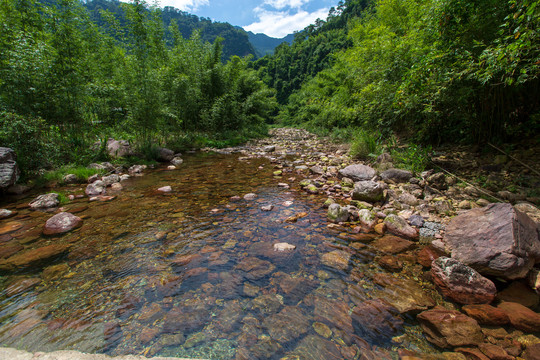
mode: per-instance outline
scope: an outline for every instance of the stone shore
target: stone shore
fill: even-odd
[[[102,354],[87,354],[76,351],[57,351],[49,353],[38,352],[32,353],[11,348],[0,348],[0,359],[19,360],[203,360],[201,359],[191,359],[171,357],[158,357],[148,358],[141,356],[130,355],[114,357]]]

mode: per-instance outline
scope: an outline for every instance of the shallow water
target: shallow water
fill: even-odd
[[[345,229],[328,228],[322,196],[302,194],[300,189],[280,189],[278,182],[293,182],[272,176],[274,168],[267,158],[239,161],[236,155],[197,154],[186,157],[181,169],[175,171],[155,170],[123,182],[124,190],[111,202],[89,202],[84,198],[66,205],[66,209],[85,219],[82,227],[61,237],[43,237],[39,231],[51,214],[19,207],[17,218],[2,221],[19,221],[25,226],[3,239],[3,245],[21,244],[26,250],[59,243],[71,243],[70,251],[42,266],[3,275],[0,280],[0,344],[32,351],[46,351],[70,349],[93,353],[160,355],[214,359],[267,358],[333,359],[348,358],[353,351],[361,351],[368,358],[397,358],[396,348],[433,351],[425,342],[413,320],[370,300],[394,294],[373,282],[372,274],[385,272],[373,260],[378,251],[358,240],[352,246],[351,235]],[[272,245],[283,242],[297,246],[293,252],[275,252]],[[25,278],[36,284],[21,292],[12,289]],[[231,201],[230,196],[257,193],[256,200]],[[155,189],[167,185],[173,188],[173,194],[156,194]],[[12,208],[30,201],[31,197],[0,206]],[[85,188],[78,186],[59,190],[81,194]],[[334,264],[322,256],[333,251],[337,258]],[[274,205],[272,212],[261,211],[261,205]],[[295,222],[287,218],[306,212]]]

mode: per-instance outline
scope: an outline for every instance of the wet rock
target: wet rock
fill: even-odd
[[[37,278],[20,278],[16,280],[11,282],[7,286],[5,290],[7,296],[9,297],[17,295],[25,292],[33,288],[41,283],[41,279]]]
[[[275,151],[276,147],[275,145],[267,145],[269,146],[265,146],[263,149],[264,152],[270,153]]]
[[[203,327],[210,319],[210,313],[208,309],[187,307],[174,307],[169,312],[165,318],[163,326],[163,332],[168,333],[184,333],[184,334],[197,331]]]
[[[172,161],[175,155],[174,151],[171,150],[166,148],[157,148],[157,160],[161,162],[167,162]]]
[[[183,163],[183,159],[180,157],[175,157],[170,161],[173,166],[178,167]]]
[[[454,347],[472,345],[478,345],[482,343],[484,339],[481,329],[477,322],[473,319],[454,310],[449,310],[438,306],[433,309],[421,313],[416,317],[420,323],[428,341],[442,348]]]
[[[48,219],[44,226],[43,231],[43,235],[53,235],[65,233],[70,231],[82,225],[82,219],[70,213],[65,212],[61,212]]]
[[[416,312],[425,310],[436,305],[435,301],[431,297],[428,293],[424,291],[420,285],[413,280],[395,277],[388,274],[378,273],[373,278],[374,283],[383,287],[384,289],[374,291],[374,296],[383,300],[395,308],[401,313]]]
[[[524,306],[520,304],[511,302],[503,302],[497,306],[498,308],[505,312],[508,316],[512,325],[517,329],[525,332],[532,333],[538,332],[540,328],[540,314],[539,314]]]
[[[326,253],[321,256],[321,261],[324,265],[335,268],[339,270],[345,270],[349,267],[349,263],[351,254],[345,251],[341,250],[335,250],[331,252]]]
[[[492,302],[495,297],[497,291],[493,282],[481,275],[473,269],[465,265],[454,259],[445,257],[441,257],[433,261],[431,271],[434,283],[436,284],[444,295],[453,300],[462,304],[487,304]]]
[[[483,274],[497,276],[508,279],[524,278],[534,265],[535,261],[540,258],[540,243],[535,223],[526,215],[516,210],[509,204],[492,204],[484,208],[473,209],[452,219],[446,229],[444,240],[445,244],[451,251],[453,258],[473,268]]]
[[[286,243],[277,243],[273,245],[274,251],[282,252],[286,252],[293,251],[296,247],[297,246]]]
[[[19,222],[14,221],[10,221],[10,222],[0,224],[0,235],[3,235],[11,233],[16,231],[22,228],[23,226],[23,224]]]
[[[246,257],[239,262],[236,266],[235,269],[244,271],[246,278],[254,280],[262,278],[272,273],[275,269],[275,265],[274,265],[268,261],[262,260],[256,257]]]
[[[14,151],[10,148],[0,147],[0,189],[4,189],[9,187],[15,184],[19,178],[20,172],[18,166],[16,162],[16,156]]]
[[[338,204],[334,203],[334,204],[329,205],[327,214],[328,220],[336,223],[348,221],[349,217],[349,213],[347,208],[343,207]]]
[[[445,253],[439,250],[433,246],[431,245],[427,245],[418,252],[417,259],[418,263],[425,267],[431,267],[433,261],[441,257],[441,256],[445,256]]]
[[[262,295],[258,297],[253,300],[253,309],[258,310],[262,313],[266,315],[272,314],[278,312],[283,305],[282,300],[275,294],[268,294],[266,295]]]
[[[262,206],[261,209],[263,211],[272,211],[274,207],[274,205],[268,205],[266,206]]]
[[[243,196],[244,200],[248,200],[249,201],[254,200],[257,196],[257,195],[253,193],[249,193]]]
[[[456,352],[461,354],[468,360],[470,359],[475,360],[491,360],[486,356],[477,348],[468,348],[460,347],[453,350],[457,351]]]
[[[371,245],[380,251],[390,254],[395,254],[410,250],[416,246],[416,243],[394,236],[390,235],[386,235],[378,239],[371,243]]]
[[[13,256],[0,261],[0,270],[7,271],[12,271],[36,266],[45,263],[58,256],[64,253],[69,249],[70,245],[60,244],[54,244],[22,252],[20,252]]]
[[[259,360],[270,359],[275,354],[281,350],[282,346],[277,342],[268,337],[260,339],[254,346],[252,346],[249,350],[245,352],[243,356],[239,358],[237,350],[237,359],[254,360]]]
[[[316,333],[325,338],[329,338],[332,334],[332,330],[325,324],[320,322],[314,322],[312,325],[312,326]]]
[[[54,193],[50,193],[48,194],[40,195],[31,202],[29,204],[30,208],[35,209],[41,209],[57,207],[59,205],[58,194]]]
[[[497,308],[490,305],[484,304],[480,304],[478,305],[466,305],[462,307],[462,310],[470,317],[476,320],[479,324],[484,325],[489,325],[496,326],[505,325],[509,323],[509,319],[505,312]]]
[[[299,359],[322,360],[339,360],[343,359],[341,354],[339,350],[336,345],[328,340],[322,338],[316,335],[309,335],[304,338],[294,350],[291,354],[291,359],[295,358],[296,355]]]
[[[327,324],[331,327],[334,327],[348,334],[352,334],[354,331],[351,317],[349,313],[349,307],[345,302],[337,300],[332,300],[325,297],[316,297],[314,301],[314,311],[313,313],[316,321],[322,322]]]
[[[1,246],[0,247],[0,259],[7,258],[15,254],[24,249],[24,247],[18,243],[8,243],[10,244],[5,244]]]
[[[146,345],[156,338],[160,331],[158,328],[154,327],[144,327],[141,331],[138,337],[139,340],[141,344]]]
[[[523,353],[522,357],[526,360],[540,360],[540,343],[539,343],[532,345],[527,347],[527,348]]]
[[[142,174],[147,167],[146,165],[133,165],[128,169],[128,173],[133,176],[134,175],[138,175]]]
[[[159,192],[164,193],[168,193],[172,192],[172,187],[170,186],[163,186],[165,187],[161,187],[156,190]]]
[[[525,284],[517,281],[512,283],[505,289],[498,293],[497,298],[498,300],[502,301],[520,303],[520,304],[529,308],[535,308],[539,304],[540,300],[540,296],[533,291],[532,291],[530,287]]]
[[[86,195],[90,197],[101,195],[105,190],[106,186],[104,182],[100,180],[96,180],[96,181],[90,184],[88,184],[85,190]]]
[[[310,326],[309,322],[303,311],[296,307],[289,306],[284,308],[278,313],[266,318],[263,323],[264,327],[266,327],[271,337],[275,340],[281,343],[286,343],[299,337],[306,333]]]
[[[114,191],[119,191],[123,190],[123,185],[122,187],[121,183],[117,182],[112,184],[111,185],[111,190]]]
[[[305,212],[300,212],[302,213],[299,213],[287,218],[285,221],[286,222],[290,223],[294,223],[298,221],[298,220],[307,216],[309,215]]]
[[[152,303],[151,305],[143,307],[140,312],[140,314],[138,318],[138,321],[142,323],[152,323],[157,320],[163,317],[163,311],[161,307],[158,303]]]
[[[97,201],[102,202],[106,202],[111,201],[117,198],[115,197],[117,196],[113,196],[97,195],[99,196],[94,196],[89,198],[89,201],[92,202]]]
[[[106,145],[108,154],[112,157],[115,158],[128,156],[133,154],[133,152],[130,146],[129,141],[125,140],[117,140],[110,138],[109,138]]]
[[[388,231],[398,236],[410,239],[418,239],[419,235],[418,230],[412,227],[408,224],[406,220],[397,215],[391,214],[384,219],[384,222]]]
[[[357,334],[362,338],[374,343],[383,343],[388,341],[402,330],[403,320],[400,318],[399,313],[396,309],[390,306],[379,299],[374,300],[369,300],[359,304],[354,309],[352,315]]]
[[[21,195],[25,193],[30,191],[32,188],[32,186],[25,185],[21,184],[14,184],[16,185],[9,186],[6,191],[8,194],[15,195]]]
[[[229,333],[233,332],[238,324],[241,317],[244,313],[244,311],[238,300],[234,300],[226,303],[224,307],[217,316],[216,327],[225,333]]]
[[[401,261],[394,256],[392,255],[387,255],[378,259],[377,262],[382,268],[391,272],[399,272],[403,269],[403,265]]]
[[[352,195],[352,199],[360,201],[373,202],[371,203],[382,201],[384,198],[384,188],[381,183],[369,180],[365,180],[363,181],[359,181],[354,184],[354,189]]]
[[[351,165],[339,171],[339,173],[342,177],[346,177],[351,179],[357,181],[369,180],[376,176],[376,171],[372,168],[368,166],[359,164],[354,164],[356,165]]]
[[[405,183],[409,181],[409,179],[413,177],[413,175],[410,171],[399,169],[392,168],[385,171],[380,174],[381,178],[385,181],[392,181],[396,183]]]
[[[115,174],[113,174],[106,176],[102,177],[101,181],[103,182],[106,187],[111,185],[120,181],[120,179],[119,175]]]

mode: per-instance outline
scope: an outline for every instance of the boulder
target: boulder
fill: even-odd
[[[157,160],[161,162],[169,162],[174,159],[175,155],[174,151],[171,150],[166,148],[157,148]]]
[[[341,250],[335,250],[328,253],[323,254],[321,258],[321,262],[325,265],[331,267],[341,270],[347,270],[351,256],[348,252]]]
[[[366,209],[362,209],[358,211],[358,219],[361,225],[362,225],[370,229],[374,227],[377,223],[377,219],[373,213],[370,210]]]
[[[417,318],[421,325],[427,340],[440,347],[445,348],[472,345],[478,345],[483,342],[484,336],[477,321],[455,310],[448,310],[440,306],[438,306],[430,310],[420,313]]]
[[[516,210],[509,204],[492,204],[482,208],[475,208],[453,218],[447,226],[444,238],[445,245],[451,252],[453,258],[473,268],[483,274],[496,276],[508,279],[524,278],[534,265],[536,261],[540,260],[540,245],[536,223],[526,215]]]
[[[334,203],[335,204],[331,204],[328,208],[327,216],[329,221],[337,223],[341,222],[345,222],[348,221],[349,217],[349,213],[347,208],[343,207],[338,204]]]
[[[431,271],[434,283],[436,284],[444,295],[461,304],[487,304],[493,301],[496,295],[497,290],[493,282],[479,274],[478,272],[454,259],[446,257],[440,257],[433,261]]]
[[[374,241],[371,245],[380,251],[385,253],[392,254],[397,254],[406,251],[410,250],[416,246],[414,242],[390,235],[386,235]]]
[[[132,175],[142,174],[143,172],[147,167],[146,165],[132,165],[128,170],[129,174]]]
[[[129,141],[125,140],[117,140],[110,138],[109,138],[107,142],[107,151],[109,155],[110,156],[114,158],[123,157],[131,155],[133,155],[133,152],[130,146]]]
[[[30,201],[29,206],[33,209],[41,209],[57,207],[59,205],[59,201],[58,199],[59,195],[55,193],[48,193],[50,194],[46,194],[40,195],[31,202]]]
[[[12,149],[4,147],[0,147],[0,189],[4,189],[14,185],[19,178],[20,172],[18,166],[16,162],[16,157],[15,153]]]
[[[6,219],[14,216],[18,213],[17,212],[6,209],[0,209],[0,220],[2,219]]]
[[[355,200],[370,202],[378,202],[384,200],[384,188],[381,183],[369,180],[365,180],[354,183],[354,189],[352,195],[352,199]]]
[[[406,220],[399,216],[394,214],[390,214],[384,219],[384,223],[388,231],[398,236],[410,239],[418,239],[419,235],[418,229],[412,227],[408,224]]]
[[[388,341],[402,330],[403,322],[397,310],[379,299],[374,299],[363,302],[357,305],[354,309],[352,315],[353,322],[358,323],[357,332],[362,338],[371,342],[381,342]]]
[[[480,304],[476,305],[466,305],[462,307],[462,310],[470,317],[474,318],[478,323],[482,325],[499,326],[508,324],[510,320],[504,311],[490,305],[484,304]]]
[[[380,174],[381,178],[385,181],[392,181],[396,183],[405,183],[409,181],[409,179],[413,177],[413,175],[410,171],[399,169],[392,168],[385,171]]]
[[[356,165],[351,165],[341,170],[339,170],[339,174],[343,177],[351,178],[355,181],[369,180],[376,176],[376,171],[372,168],[368,166],[360,164],[354,164]]]
[[[63,178],[63,182],[66,184],[75,184],[79,182],[77,175],[73,174],[66,174]]]
[[[269,152],[274,152],[276,148],[275,145],[268,145],[263,148],[263,151],[266,152],[271,153]]]
[[[106,176],[102,177],[101,181],[106,185],[104,186],[110,186],[115,183],[117,183],[121,180],[120,179],[119,175],[115,174],[113,174]]]
[[[70,231],[82,225],[82,219],[70,213],[65,212],[61,212],[48,219],[44,226],[43,233],[45,235],[53,235],[65,233]]]
[[[289,306],[284,308],[278,313],[266,318],[263,323],[263,326],[267,328],[269,335],[275,340],[281,343],[286,343],[299,337],[306,333],[310,327],[310,322],[301,309],[297,307]]]
[[[172,192],[172,187],[170,186],[163,186],[165,187],[161,187],[157,189],[158,192],[163,193],[168,193]]]
[[[100,195],[105,191],[106,186],[104,182],[100,180],[97,180],[92,183],[87,185],[85,192],[87,196],[91,197],[95,196]]]
[[[395,277],[389,274],[383,273],[374,274],[373,281],[374,283],[383,287],[385,289],[375,290],[373,293],[373,298],[379,298],[398,310],[401,313],[417,312],[425,310],[436,305],[435,301],[431,297],[418,283],[413,280],[409,279]]]

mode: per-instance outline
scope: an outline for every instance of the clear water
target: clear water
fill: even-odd
[[[67,211],[73,210],[84,219],[84,226],[61,237],[43,237],[39,231],[51,214],[19,207],[17,217],[2,222],[20,222],[24,227],[3,237],[1,246],[20,244],[27,250],[60,243],[71,243],[69,251],[38,266],[12,273],[4,273],[0,278],[0,345],[33,351],[47,351],[72,349],[90,353],[135,354],[213,359],[294,359],[330,359],[349,358],[359,351],[369,358],[397,358],[397,347],[432,351],[410,318],[375,307],[355,314],[354,308],[383,295],[386,290],[372,282],[372,273],[386,273],[373,261],[377,251],[359,242],[351,243],[347,229],[328,228],[322,197],[303,193],[298,189],[280,189],[278,182],[293,182],[272,176],[274,168],[266,158],[239,162],[237,155],[196,154],[186,157],[181,169],[176,171],[154,170],[124,182],[124,189],[114,201],[89,203],[85,197],[66,205]],[[337,249],[347,259],[344,266],[328,266],[321,256]],[[283,242],[296,245],[294,252],[275,252],[272,245]],[[21,292],[15,291],[13,284],[29,278],[35,285]],[[13,209],[32,200],[28,197],[0,205]],[[231,196],[257,193],[256,200],[230,201]],[[167,184],[174,189],[170,195],[157,194],[154,190]],[[59,189],[67,193],[83,193],[84,187],[78,186]],[[301,213],[306,213],[295,222],[287,219]],[[261,211],[264,205],[275,205],[272,211]]]

